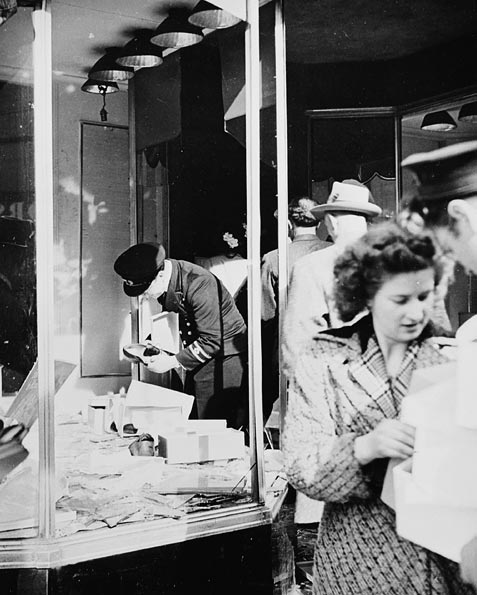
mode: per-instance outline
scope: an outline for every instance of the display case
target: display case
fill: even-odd
[[[260,28],[282,22],[279,2],[260,9],[255,1],[216,2],[236,17],[236,26],[225,30],[204,30],[203,48],[164,49],[160,67],[127,70],[129,80],[113,76],[115,94],[97,87],[97,94],[84,92],[85,73],[93,66],[104,40],[122,47],[127,34],[145,24],[150,28],[164,17],[165,3],[122,13],[106,2],[103,13],[89,3],[39,2],[19,2],[0,28],[2,83],[0,93],[2,120],[0,247],[2,253],[0,279],[6,299],[16,303],[20,319],[10,340],[19,352],[4,357],[1,405],[6,431],[0,446],[16,444],[21,454],[5,450],[0,487],[0,569],[54,569],[100,559],[269,526],[287,488],[276,445],[263,431],[261,393],[260,286],[260,221],[262,196],[276,196],[276,173],[262,153],[260,111],[265,106],[275,113],[275,57],[260,76]],[[111,269],[116,256],[130,244],[141,241],[161,241],[174,257],[192,260],[203,243],[230,211],[243,224],[247,282],[249,420],[246,431],[226,432],[220,420],[204,420],[200,428],[190,425],[180,404],[183,392],[169,375],[152,376],[140,365],[122,358],[122,345],[145,339],[151,312],[122,293],[122,281]],[[154,435],[154,456],[131,456],[130,445],[147,431]],[[23,431],[11,440],[12,429],[21,424]],[[183,426],[169,420],[178,413]],[[158,113],[157,104],[165,106],[166,115]],[[135,431],[127,433],[127,418]],[[205,222],[199,234],[196,222]],[[269,186],[263,195],[264,178]]]

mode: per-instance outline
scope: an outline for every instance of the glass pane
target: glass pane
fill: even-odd
[[[163,374],[154,373],[140,365],[140,381],[195,395],[190,419],[198,418],[197,432],[204,428],[204,440],[210,440],[210,424],[227,424],[227,431],[220,430],[216,437],[222,445],[214,459],[222,458],[219,483],[234,489],[234,498],[224,498],[223,507],[250,502],[249,463],[244,450],[239,458],[232,456],[226,443],[231,437],[238,446],[238,454],[248,438],[247,423],[246,358],[246,333],[239,329],[246,314],[246,187],[244,23],[210,33],[201,44],[168,54],[160,68],[138,72],[135,81],[137,162],[139,213],[139,240],[162,243],[172,264],[172,276],[165,300],[140,299],[140,342],[151,332],[153,340],[161,340],[157,330],[161,311],[170,313],[169,291],[181,292],[183,311],[178,313],[179,350],[184,350],[192,341],[209,356],[207,342],[203,343],[206,333],[213,339],[215,331],[215,318],[220,314],[222,329],[218,329],[223,347],[205,364],[198,363]],[[179,483],[199,470],[202,478],[210,477],[211,487],[218,468],[215,461],[206,462],[195,448],[189,466],[182,470],[182,478],[171,463],[166,468],[166,474],[175,473]],[[193,276],[206,274],[211,271],[222,285],[217,295],[217,284],[209,288],[207,278],[203,276],[199,288],[194,288]],[[174,460],[174,452],[167,450],[172,443],[166,435],[159,437],[159,453],[170,455],[169,463]],[[194,499],[190,501],[189,511],[201,510]],[[213,309],[209,323],[200,311]]]
[[[395,215],[396,207],[394,117],[378,117],[318,118],[311,120],[311,158],[309,170],[309,181],[312,197],[320,203],[326,202],[334,181],[342,181],[346,179],[354,179],[366,185],[370,190],[376,203],[383,209],[382,218],[389,219]]]
[[[37,531],[38,471],[37,398],[37,371],[35,362],[37,357],[35,230],[35,205],[33,129],[32,10],[19,7],[0,28],[0,294],[2,302],[0,309],[0,409],[2,416],[0,442],[0,502],[0,538],[35,535]],[[4,428],[19,422],[34,427],[22,444],[18,439],[12,439],[12,431]]]

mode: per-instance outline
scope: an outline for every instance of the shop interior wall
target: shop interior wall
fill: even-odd
[[[467,38],[395,60],[360,63],[308,64],[287,63],[289,158],[289,171],[290,193],[307,192],[307,126],[305,110],[318,109],[357,108],[391,106],[399,106],[423,100],[477,86],[473,56],[477,49],[477,38]]]
[[[210,33],[200,44],[168,54],[160,67],[140,71],[135,75],[136,149],[158,154],[161,164],[167,166],[169,181],[170,244],[171,255],[176,258],[193,259],[197,256],[208,257],[223,251],[222,233],[229,230],[235,236],[242,233],[246,215],[245,81],[245,24]],[[276,175],[275,166],[276,142],[274,116],[275,109],[274,46],[274,6],[272,2],[260,10],[261,27],[260,50],[262,71],[261,154],[261,199],[263,232],[262,241],[262,253],[276,247],[276,220],[273,216],[276,206]]]
[[[100,96],[82,92],[80,88],[84,81],[75,77],[55,77],[53,89],[54,137],[54,211],[55,215],[54,230],[55,270],[55,357],[77,364],[80,362],[80,274],[81,198],[81,121],[100,122],[99,112],[102,102]],[[107,96],[108,124],[128,125],[128,95],[126,89]],[[111,377],[102,378],[77,379],[76,386],[85,396],[91,393],[103,394],[109,390],[116,390],[125,383],[125,377]],[[98,285],[104,281],[98,278]],[[78,366],[76,377],[80,374]]]

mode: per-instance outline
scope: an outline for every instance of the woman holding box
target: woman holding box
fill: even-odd
[[[430,238],[423,235],[413,235],[392,224],[377,225],[344,252],[335,264],[336,303],[343,321],[349,321],[366,308],[370,313],[354,324],[322,332],[302,351],[290,378],[289,405],[286,418],[283,447],[289,481],[300,491],[313,498],[326,501],[315,550],[313,590],[314,594],[391,595],[445,595],[470,593],[460,580],[457,565],[397,536],[394,512],[381,501],[380,496],[388,458],[396,457],[404,459],[412,455],[415,429],[399,421],[401,401],[407,392],[413,370],[442,363],[445,359],[432,339],[431,316],[440,268],[435,257],[435,248]]]

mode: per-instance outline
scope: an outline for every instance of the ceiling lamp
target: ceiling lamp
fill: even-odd
[[[119,53],[116,61],[119,65],[136,69],[148,67],[155,67],[163,63],[162,51],[156,44],[152,44],[146,36],[137,36],[130,41],[129,41]]]
[[[109,50],[106,54],[97,61],[88,73],[88,77],[95,80],[110,82],[124,81],[133,77],[134,75],[134,69],[117,64],[116,60],[117,54],[118,56],[117,50]]]
[[[458,127],[456,123],[447,111],[443,110],[444,111],[439,111],[430,113],[425,115],[421,124],[421,129],[425,130],[434,131],[440,131],[444,132],[452,130]]]
[[[7,20],[17,12],[17,0],[0,0],[0,26],[4,24]]]
[[[97,81],[99,80],[88,79],[82,86],[81,89],[82,91],[95,94],[101,94],[103,99],[103,103],[102,108],[100,111],[100,115],[101,121],[107,121],[107,117],[108,113],[106,110],[106,94],[114,93],[120,90],[116,82]]]
[[[187,20],[190,13],[189,9],[179,8],[171,8],[169,12],[169,16],[158,26],[150,41],[154,44],[164,47],[171,48],[181,48],[199,43],[203,38],[203,34],[200,28],[192,24]]]
[[[466,104],[462,106],[459,112],[458,119],[459,121],[463,121],[473,123],[477,123],[477,100]]]
[[[193,10],[188,19],[190,23],[199,27],[211,29],[220,29],[230,27],[242,21],[240,18],[204,0],[201,0]]]

